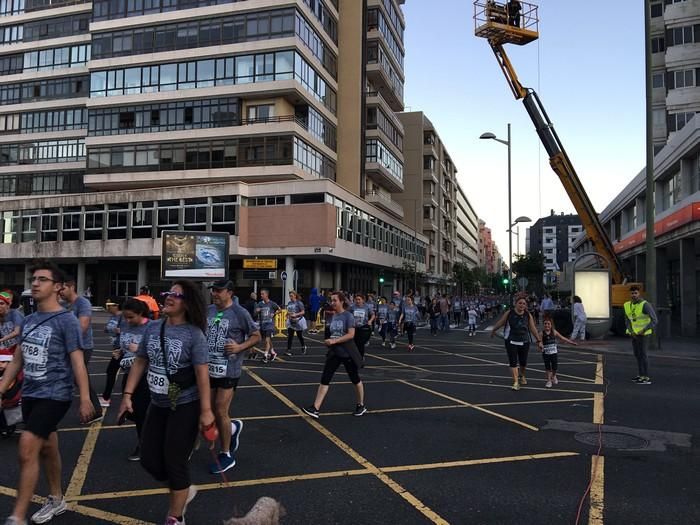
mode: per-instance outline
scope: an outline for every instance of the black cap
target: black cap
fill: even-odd
[[[220,281],[215,281],[210,285],[207,287],[210,289],[227,289],[231,291],[235,290],[234,289],[233,281],[229,280],[218,280]]]

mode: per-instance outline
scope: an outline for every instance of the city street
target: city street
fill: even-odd
[[[540,353],[531,351],[527,386],[512,392],[502,339],[490,339],[484,330],[471,339],[462,328],[434,337],[422,328],[415,351],[409,354],[404,337],[393,351],[373,337],[362,374],[369,412],[361,418],[351,416],[355,401],[352,387],[341,367],[318,420],[304,416],[299,407],[312,403],[325,355],[320,337],[309,335],[309,354],[285,357],[267,365],[249,360],[232,408],[232,415],[245,421],[236,466],[220,477],[207,473],[212,454],[204,444],[192,456],[191,471],[200,493],[187,510],[187,525],[215,525],[233,516],[243,516],[261,495],[278,499],[287,511],[282,524],[446,523],[493,524],[553,523],[700,523],[700,501],[697,497],[698,436],[700,423],[695,415],[700,402],[697,386],[700,358],[675,354],[669,344],[651,358],[652,385],[635,385],[630,380],[636,371],[631,352],[593,352],[584,347],[560,349],[560,385],[546,389]],[[116,426],[121,377],[104,421],[87,428],[78,425],[76,409],[69,413],[60,429],[64,483],[70,511],[51,522],[59,524],[161,524],[167,509],[166,490],[126,458],[136,444],[134,426]],[[16,436],[0,441],[0,515],[9,515],[17,479]],[[95,330],[98,349],[89,368],[97,388],[101,388],[109,355],[108,342],[97,320]],[[274,339],[278,352],[283,352],[286,339]],[[46,496],[44,480],[38,494]]]

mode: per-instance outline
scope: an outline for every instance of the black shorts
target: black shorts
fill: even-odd
[[[35,435],[43,439],[48,439],[50,434],[57,431],[57,427],[71,406],[71,401],[59,401],[48,399],[23,397],[21,406],[23,418],[25,425],[25,429]]]
[[[505,343],[510,367],[514,368],[519,366],[526,367],[527,363],[529,348],[529,342],[526,342],[522,345],[516,345],[507,340]]]
[[[231,389],[236,390],[240,378],[234,378],[225,377],[221,378],[210,378],[210,388],[213,389],[219,388],[220,389]]]

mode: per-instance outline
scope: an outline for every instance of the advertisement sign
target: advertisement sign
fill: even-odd
[[[243,259],[243,269],[271,270],[277,270],[277,259]]]
[[[163,231],[162,236],[161,265],[161,276],[163,280],[179,278],[183,278],[208,281],[228,278],[229,254],[229,234],[224,232],[199,232],[177,231]]]

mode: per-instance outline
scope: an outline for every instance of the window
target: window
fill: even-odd
[[[666,30],[666,38],[665,42],[667,47],[678,45],[692,44],[692,43],[700,41],[700,24],[692,25],[670,28]]]
[[[249,123],[258,121],[265,122],[274,116],[274,111],[275,107],[274,104],[267,104],[261,105],[248,106],[247,111],[247,118]]]
[[[651,6],[651,18],[655,18],[663,16],[663,4],[661,3],[652,3]]]
[[[682,88],[693,87],[697,86],[696,79],[700,77],[700,73],[695,69],[687,69],[689,70],[669,71],[668,74],[667,82],[669,90]]]
[[[673,114],[668,114],[667,118],[667,122],[668,132],[672,132],[679,131],[695,116],[694,112],[683,112],[679,113]]]
[[[423,157],[423,168],[426,169],[433,171],[434,167],[435,161],[434,157],[428,155]]]
[[[651,43],[652,53],[661,53],[665,52],[665,39],[662,37],[653,37],[655,38],[651,38]]]
[[[652,84],[653,88],[663,88],[664,86],[664,74],[660,73],[656,74],[652,74]]]
[[[653,126],[656,127],[664,126],[666,122],[666,113],[665,109],[653,109],[652,114]]]
[[[127,239],[127,228],[129,212],[129,204],[109,204],[107,214],[108,214],[107,223],[107,239]]]
[[[103,235],[105,212],[104,205],[99,205],[95,206],[85,206],[84,219],[84,240],[103,240]]]
[[[211,214],[212,212],[212,231],[223,231],[235,234],[237,196],[220,196],[218,197],[212,197]]]
[[[385,167],[392,177],[396,179],[398,182],[403,183],[403,165],[390,151],[381,141],[374,139],[369,139],[366,143],[366,162],[377,163]]]

